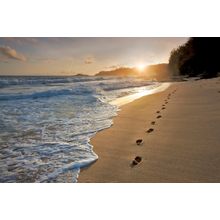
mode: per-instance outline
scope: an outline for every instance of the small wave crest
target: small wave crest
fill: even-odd
[[[3,88],[11,86],[18,86],[33,85],[31,86],[44,85],[62,84],[75,83],[82,82],[99,81],[104,80],[108,80],[109,78],[100,77],[88,76],[81,76],[61,77],[49,77],[41,76],[43,77],[37,76],[20,76],[15,77],[1,76],[0,79],[0,88]]]
[[[0,94],[0,101],[12,100],[29,99],[48,98],[54,97],[57,96],[77,95],[92,95],[96,93],[97,92],[93,89],[88,87],[82,86],[78,85],[80,86],[78,86],[74,88],[59,88],[42,91],[38,92],[38,91],[31,93],[18,93]]]

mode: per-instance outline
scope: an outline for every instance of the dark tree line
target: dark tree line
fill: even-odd
[[[220,38],[208,37],[192,37],[183,45],[172,51],[169,60],[169,69],[173,75],[180,75],[192,77],[200,75],[205,78],[214,77],[220,72]]]

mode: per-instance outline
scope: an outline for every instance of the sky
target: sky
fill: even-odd
[[[92,75],[102,71],[114,69],[120,67],[135,67],[141,65],[146,65],[168,62],[171,50],[186,42],[188,38],[165,38],[135,37],[109,38],[105,37],[83,38],[85,37],[59,38],[52,37],[46,38],[6,38],[0,37],[0,75],[64,75],[87,74]]]

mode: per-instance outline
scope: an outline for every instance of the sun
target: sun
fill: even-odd
[[[136,66],[139,71],[142,72],[145,70],[146,66],[147,65],[141,63]]]

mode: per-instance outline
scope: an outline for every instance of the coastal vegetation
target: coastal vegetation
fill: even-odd
[[[194,77],[198,76],[206,78],[216,77],[220,71],[220,60],[218,54],[220,50],[220,38],[208,37],[190,37],[186,43],[171,51],[171,54],[169,60],[169,70],[173,76],[183,76]]]

